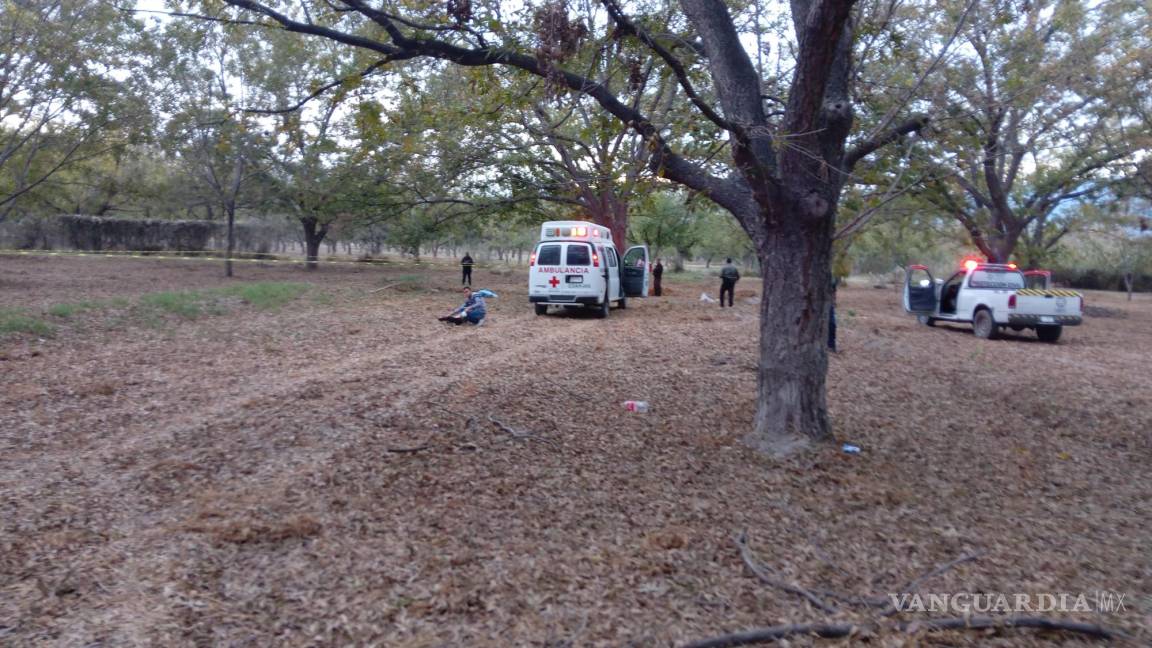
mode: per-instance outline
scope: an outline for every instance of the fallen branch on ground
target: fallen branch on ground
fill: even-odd
[[[374,294],[395,286],[403,282],[394,282],[377,289],[369,291],[368,295],[369,294]]]
[[[513,428],[491,415],[488,416],[489,421],[511,436],[516,439],[527,439],[536,436],[531,432],[527,432],[519,431]]]
[[[839,610],[823,601],[813,593],[801,587],[779,579],[769,573],[769,569],[758,561],[748,544],[747,531],[743,531],[734,538],[744,563],[755,576],[765,583],[789,593],[801,596],[809,601],[813,606],[830,614],[837,614]]]
[[[808,589],[781,579],[768,567],[758,560],[748,544],[747,531],[742,531],[734,538],[744,563],[753,574],[764,583],[781,590],[805,598],[817,608],[830,614],[837,614],[840,610],[820,598],[820,596],[839,601],[847,605],[857,607],[884,608],[879,613],[879,617],[889,617],[898,613],[895,602],[895,596],[909,594],[926,581],[940,575],[957,566],[975,560],[984,555],[986,551],[977,551],[963,555],[947,563],[940,565],[910,581],[891,595],[877,596],[869,598],[844,595],[834,591],[823,589]]]
[[[926,581],[964,563],[973,561],[984,555],[985,551],[977,551],[962,556],[938,567],[914,579],[895,592],[896,596],[912,593],[918,587]],[[884,609],[879,615],[885,617],[897,614],[898,610],[894,601],[896,597],[886,596],[884,597],[875,597],[867,601],[868,605],[875,606],[885,605]]]
[[[913,634],[920,631],[933,632],[952,630],[979,630],[1024,628],[1075,633],[1095,638],[1107,640],[1122,638],[1127,635],[1119,631],[1094,624],[1037,617],[975,617],[964,618],[927,619],[897,624],[891,627],[898,632]],[[855,624],[809,623],[766,627],[704,639],[685,644],[682,648],[726,648],[763,643],[770,643],[796,636],[810,636],[833,639],[869,633],[877,633],[885,628],[874,624]]]

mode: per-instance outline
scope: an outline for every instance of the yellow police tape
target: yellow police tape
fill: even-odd
[[[0,255],[16,256],[93,257],[174,260],[208,261],[221,262],[227,260],[221,256],[206,256],[220,253],[213,251],[192,252],[170,251],[127,251],[105,252],[59,251],[0,249]],[[317,259],[315,263],[330,265],[343,265],[418,266],[426,267],[431,264],[420,263],[409,261],[396,261],[384,259],[360,260],[345,260]],[[235,258],[231,261],[238,263],[263,263],[304,264],[309,262],[305,259],[255,258]],[[484,267],[477,264],[472,267]],[[189,256],[198,254],[204,256]]]
[[[1061,289],[1018,289],[1015,294],[1022,296],[1049,296],[1072,297],[1081,297],[1080,293],[1076,291]]]

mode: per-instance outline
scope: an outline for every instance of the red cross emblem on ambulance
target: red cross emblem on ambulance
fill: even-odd
[[[560,282],[556,276],[552,276],[548,283],[554,288],[558,286]]]

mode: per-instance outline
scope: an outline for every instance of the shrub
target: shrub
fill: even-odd
[[[67,242],[74,249],[95,251],[116,250],[158,251],[162,250],[199,251],[205,250],[211,238],[221,226],[217,223],[206,221],[106,218],[76,215],[62,215],[57,218],[64,231]]]
[[[1126,291],[1127,287],[1125,283],[1123,273],[1111,270],[1093,269],[1058,269],[1053,271],[1052,280],[1054,284],[1080,289],[1091,290]],[[1152,275],[1146,274],[1137,274],[1134,278],[1134,292],[1145,292],[1152,291]]]

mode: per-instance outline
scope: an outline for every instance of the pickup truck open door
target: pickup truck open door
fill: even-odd
[[[934,315],[937,310],[938,303],[937,286],[934,278],[926,266],[920,265],[909,265],[906,270],[906,276],[903,294],[903,302],[905,310],[910,313],[926,317]]]

